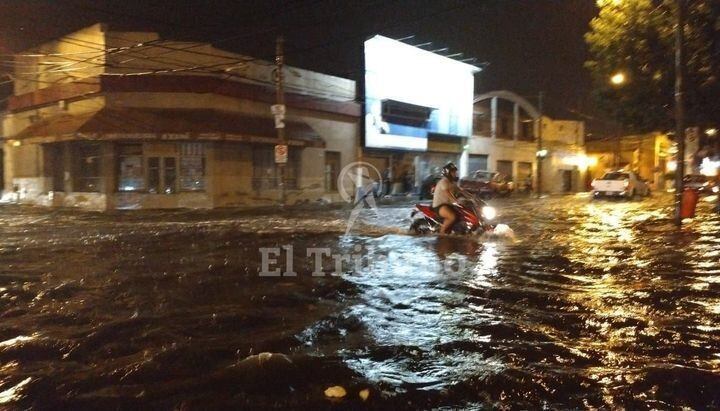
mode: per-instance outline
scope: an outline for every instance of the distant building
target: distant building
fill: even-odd
[[[275,103],[274,64],[223,51],[206,44],[161,40],[156,33],[112,31],[107,25],[97,24],[15,55],[14,91],[2,120],[4,132],[4,199],[51,206],[74,206],[102,210],[121,208],[221,207],[277,203],[279,196],[279,180],[274,158],[274,146],[278,141],[270,106]],[[308,200],[337,200],[337,176],[343,166],[357,159],[361,107],[355,101],[355,81],[286,66],[284,71],[287,111],[285,126],[290,145],[286,170],[289,203]]]
[[[485,93],[476,97],[474,107],[473,136],[469,141],[468,168],[470,172],[477,170],[497,171],[509,177],[520,186],[531,180],[533,187],[537,187],[537,169],[539,111],[524,98],[510,91],[501,90]],[[543,161],[542,180],[542,191],[549,193],[559,193],[585,191],[587,187],[586,180],[586,171],[590,161],[585,154],[584,141],[585,131],[584,122],[571,120],[557,120],[542,115],[542,147],[547,153]]]
[[[675,171],[676,165],[673,149],[673,143],[664,133],[655,132],[643,134],[620,136],[588,141],[586,144],[588,155],[595,160],[595,164],[590,167],[589,171],[592,178],[598,178],[608,171],[622,169],[636,172],[639,177],[648,180],[654,189],[660,190],[665,189],[668,181],[672,183],[672,178],[668,178]],[[692,172],[689,167],[687,173]]]

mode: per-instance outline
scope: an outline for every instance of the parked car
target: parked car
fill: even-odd
[[[459,187],[477,196],[482,197],[506,196],[512,193],[514,189],[514,183],[508,177],[501,173],[479,170],[466,177],[460,179]]]
[[[429,199],[433,199],[434,190],[436,183],[442,178],[442,174],[438,173],[433,173],[427,177],[423,180],[420,188],[419,198],[420,200]]]
[[[709,194],[717,192],[717,185],[714,179],[708,177],[704,175],[696,174],[691,175],[686,175],[683,179],[683,186],[687,188],[691,188],[696,190],[702,194]]]
[[[628,171],[613,171],[605,174],[602,178],[593,180],[591,184],[592,189],[593,198],[604,197],[617,197],[630,199],[637,195],[642,196],[648,196],[650,193],[650,189],[647,183],[638,177],[634,172]]]

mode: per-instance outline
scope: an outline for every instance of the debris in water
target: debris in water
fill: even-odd
[[[345,397],[347,393],[345,389],[341,386],[334,386],[327,388],[324,392],[325,396],[329,398],[341,398]]]

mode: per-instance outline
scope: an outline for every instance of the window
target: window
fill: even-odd
[[[499,122],[499,128],[498,132],[497,137],[504,138],[510,138],[512,137],[512,133],[510,132],[509,125],[509,119],[505,117],[500,117],[498,118]]]
[[[145,189],[143,167],[142,144],[123,144],[118,147],[118,191],[137,191]]]
[[[387,122],[409,126],[418,127],[426,127],[432,113],[433,109],[429,107],[421,106],[393,100],[384,100],[381,102],[382,116],[382,120]]]
[[[274,152],[272,147],[261,146],[263,147],[253,147],[252,153],[253,167],[253,189],[258,190],[277,188],[277,172],[274,160]]]
[[[148,192],[156,194],[171,194],[177,192],[177,161],[175,157],[149,157],[147,161],[148,175],[147,173],[148,188]]]
[[[527,120],[522,122],[521,132],[521,136],[520,136],[522,140],[533,140],[534,138],[534,121],[530,120]]]
[[[270,145],[258,145],[253,147],[252,151],[253,165],[253,189],[257,190],[274,189],[279,188],[279,170],[274,160],[274,146]],[[288,161],[285,166],[285,176],[286,188],[291,189],[297,189],[299,172],[301,150],[290,146],[288,154]]]
[[[149,157],[148,160],[148,191],[151,193],[160,193],[160,157]]]
[[[78,160],[76,186],[75,190],[81,192],[100,192],[101,172],[100,159],[101,147],[99,143],[79,143],[77,147]]]
[[[163,157],[163,183],[162,185],[163,189],[163,193],[168,194],[175,193],[177,190],[176,186],[177,180],[177,174],[176,157]]]
[[[468,169],[471,173],[478,170],[487,170],[488,162],[488,155],[476,155],[470,154],[468,161]]]
[[[204,143],[180,143],[180,191],[201,191],[205,189],[205,166]]]
[[[629,179],[630,175],[626,173],[614,172],[609,172],[611,173],[607,173],[600,179],[603,180],[622,180]]]
[[[486,115],[486,113],[482,112],[475,112],[473,116],[473,134],[478,135],[487,135],[490,130],[490,122]]]

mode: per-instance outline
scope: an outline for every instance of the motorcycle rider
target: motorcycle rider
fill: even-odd
[[[457,201],[456,193],[458,190],[456,183],[458,170],[454,163],[450,162],[443,167],[442,172],[443,177],[438,182],[435,187],[433,198],[432,206],[443,219],[439,234],[448,234],[457,217],[452,204]]]

